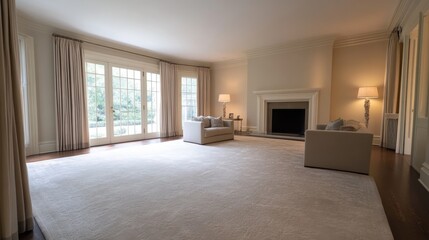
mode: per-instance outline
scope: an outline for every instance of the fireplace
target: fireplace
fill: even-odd
[[[315,129],[317,124],[318,100],[319,89],[289,89],[285,90],[272,90],[256,91],[253,93],[257,95],[257,133],[262,134],[293,134],[303,136],[306,129]],[[293,127],[290,125],[295,125],[293,130],[289,129],[286,125]],[[273,114],[275,118],[279,117],[279,120],[272,120]],[[297,116],[291,118],[290,114],[297,114]],[[277,127],[277,121],[283,126]],[[302,116],[303,111],[305,116]],[[304,117],[304,121],[301,120]]]
[[[277,134],[286,135],[303,136],[308,125],[308,102],[268,102],[267,105],[267,133],[272,134],[279,135]]]

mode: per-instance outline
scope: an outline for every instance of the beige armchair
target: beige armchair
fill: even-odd
[[[341,131],[331,130],[307,130],[305,137],[305,156],[304,165],[307,167],[312,167],[332,169],[367,174],[370,172],[369,171],[373,134],[362,132]]]

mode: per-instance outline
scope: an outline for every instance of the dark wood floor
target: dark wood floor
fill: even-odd
[[[418,182],[419,174],[409,165],[410,157],[397,154],[393,151],[374,146],[372,150],[372,156],[370,174],[374,179],[378,188],[389,223],[391,229],[395,239],[417,240],[422,239],[429,239],[429,192]],[[177,139],[179,138],[168,138],[166,139],[154,139],[127,143],[107,145],[83,150],[46,154],[28,157],[27,162],[40,161],[70,156],[85,154],[117,148],[128,147],[134,145],[144,145]],[[31,240],[43,240],[45,239],[37,223],[35,229],[31,232],[20,235],[20,239]]]

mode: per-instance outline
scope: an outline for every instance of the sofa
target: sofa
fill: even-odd
[[[370,165],[373,134],[369,133],[364,130],[353,131],[335,130],[319,130],[307,130],[305,134],[305,149],[304,166],[353,172],[357,173],[368,174]]]
[[[185,121],[183,128],[183,141],[200,144],[205,144],[222,141],[229,140],[234,140],[234,124],[232,120],[222,120],[222,126],[215,126],[217,127],[208,126],[202,121]]]

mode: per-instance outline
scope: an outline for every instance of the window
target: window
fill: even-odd
[[[187,120],[191,120],[193,116],[196,116],[197,112],[197,80],[196,78],[186,77],[182,77],[181,80],[181,86],[182,108],[182,124]]]
[[[160,100],[161,102],[160,95],[160,74],[150,73],[148,71],[147,76],[147,125],[148,133],[160,132]]]
[[[18,46],[20,66],[21,82],[22,103],[24,139],[26,150],[26,156],[40,153],[39,152],[38,132],[37,109],[36,84],[34,58],[34,43],[33,38],[24,34],[19,34],[18,39]]]
[[[107,137],[106,120],[106,104],[105,71],[105,67],[103,64],[99,64],[87,62],[86,65],[86,76],[87,94],[88,116],[89,131],[90,139],[103,138]]]
[[[26,50],[25,41],[23,38],[19,38],[19,53],[20,65],[21,81],[22,103],[23,112],[24,134],[24,138],[25,146],[28,147],[30,142],[29,131],[29,121],[28,100],[28,93],[27,88],[28,90],[27,77],[27,73],[26,68],[27,70],[26,61]]]

